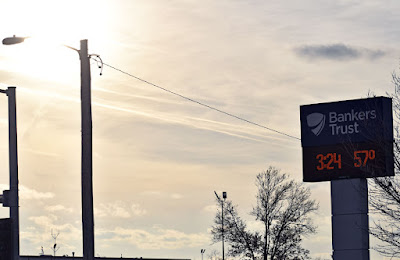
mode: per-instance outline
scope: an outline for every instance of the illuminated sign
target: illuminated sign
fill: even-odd
[[[303,181],[309,182],[324,181],[345,178],[360,178],[394,176],[393,159],[393,131],[391,98],[382,97],[327,103],[300,106],[301,120],[301,132],[303,152]]]

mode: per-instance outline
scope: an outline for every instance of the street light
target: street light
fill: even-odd
[[[5,93],[8,97],[8,109],[9,131],[9,172],[10,190],[4,191],[2,198],[2,203],[4,207],[10,207],[11,235],[11,259],[15,260],[19,260],[19,210],[18,187],[18,167],[17,144],[16,112],[16,108],[15,87],[8,87],[7,90],[0,90],[0,93]]]
[[[81,178],[82,212],[83,247],[83,260],[90,260],[94,259],[94,228],[93,205],[92,154],[92,124],[91,101],[91,92],[90,59],[88,52],[88,42],[86,39],[80,41],[80,50],[64,45],[66,47],[77,51],[80,57],[81,71],[81,133],[82,137],[81,146],[82,151],[81,158]],[[2,43],[5,45],[11,45],[21,43],[29,37],[17,37],[15,36],[3,39]]]
[[[224,253],[224,201],[226,200],[227,196],[227,192],[222,192],[223,199],[221,200],[217,193],[214,191],[215,194],[219,202],[220,201],[221,201],[221,205],[222,209],[221,213],[222,221],[222,225],[221,223],[222,229],[222,259],[225,260]]]
[[[201,249],[202,260],[203,260],[203,255],[205,251],[205,249]]]

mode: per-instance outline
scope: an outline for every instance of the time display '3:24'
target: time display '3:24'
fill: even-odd
[[[325,154],[316,154],[317,164],[316,168],[318,171],[327,170],[342,169],[342,154],[338,153],[329,153]],[[353,166],[357,168],[359,168],[367,165],[368,162],[375,159],[376,155],[376,154],[375,150],[358,150],[353,152]]]

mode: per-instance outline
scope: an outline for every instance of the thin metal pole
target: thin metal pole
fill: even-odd
[[[16,106],[15,87],[8,87],[7,92],[8,100],[9,134],[9,160],[10,182],[10,208],[11,230],[11,236],[12,260],[19,260],[19,209],[18,186],[18,166],[17,143],[17,137],[16,114]]]
[[[225,259],[224,254],[224,198],[222,201],[222,205],[221,203],[222,207],[222,255],[223,259],[222,257],[223,260]]]
[[[81,65],[81,116],[82,138],[82,171],[81,175],[82,211],[83,246],[83,260],[94,260],[94,227],[93,204],[92,160],[92,125],[91,102],[91,85],[90,66],[88,52],[88,45],[87,40],[81,40],[80,43],[80,52],[79,50]]]

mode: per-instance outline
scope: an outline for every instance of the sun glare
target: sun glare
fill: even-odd
[[[14,35],[21,37],[29,37],[25,42],[17,45],[4,47],[4,51],[7,56],[6,70],[24,74],[34,77],[52,81],[64,81],[71,77],[72,73],[79,68],[79,61],[78,54],[62,45],[66,45],[79,49],[80,39],[89,39],[89,52],[91,52],[91,47],[95,45],[97,49],[101,49],[101,45],[107,32],[107,18],[98,19],[98,17],[104,17],[107,10],[105,1],[80,1],[76,0],[66,1],[53,1],[49,0],[29,1],[10,1],[6,0],[2,7],[6,6],[8,11],[5,19],[12,22],[8,22],[8,31],[12,31],[10,35],[5,35],[5,37],[10,37]],[[106,17],[110,18],[109,13]]]

